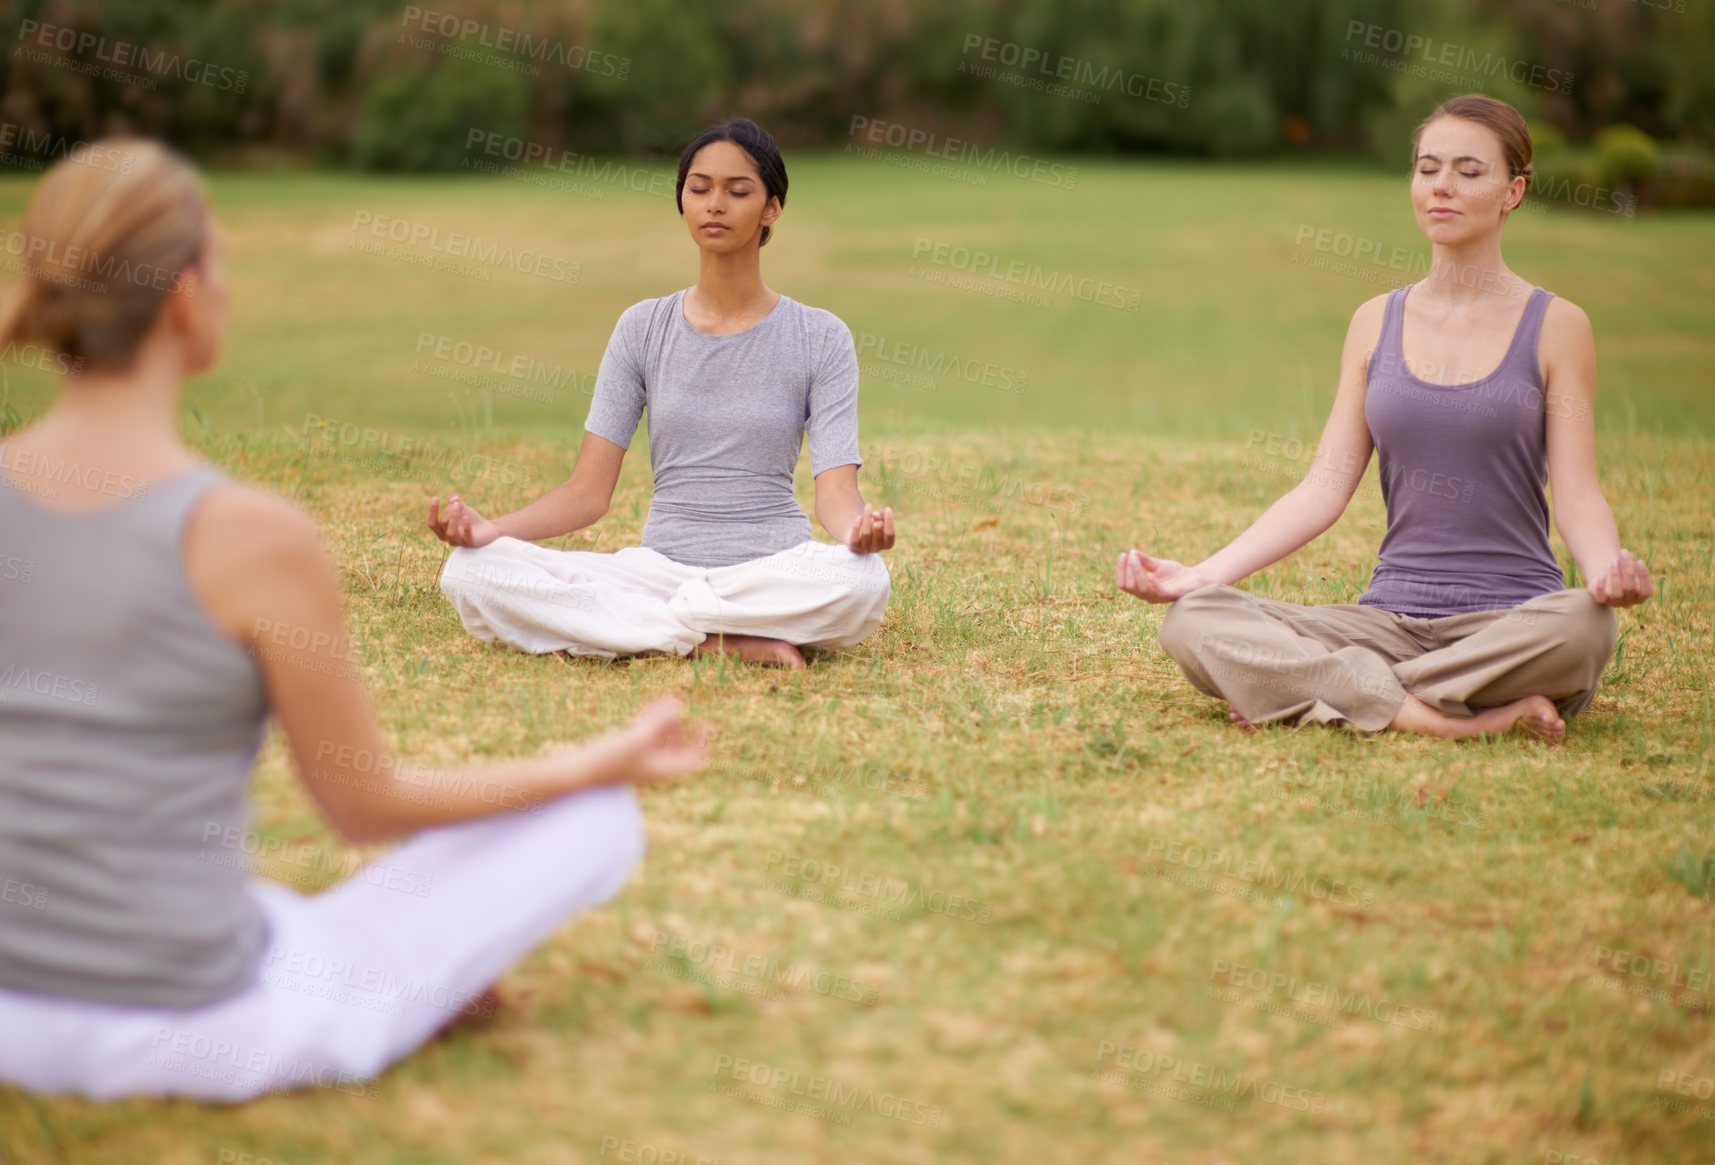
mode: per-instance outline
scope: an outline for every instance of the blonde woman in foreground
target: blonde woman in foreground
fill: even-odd
[[[308,515],[274,495],[230,482],[177,439],[181,382],[213,366],[221,345],[227,302],[220,241],[195,172],[159,144],[121,138],[82,148],[44,174],[21,224],[25,272],[0,307],[0,345],[40,345],[70,369],[45,416],[0,443],[0,564],[0,650],[0,991],[0,1081],[39,1091],[110,1097],[166,1094],[233,1101],[310,1083],[352,1092],[460,1014],[479,1010],[489,984],[573,915],[616,894],[643,852],[643,835],[632,785],[674,779],[699,766],[706,741],[672,698],[653,702],[624,728],[539,759],[442,772],[412,767],[392,757],[347,658],[337,574]],[[419,835],[330,890],[310,897],[246,875],[245,855],[275,845],[245,830],[245,792],[270,715],[278,719],[305,787],[344,838],[363,843]],[[96,150],[123,166],[89,165]]]

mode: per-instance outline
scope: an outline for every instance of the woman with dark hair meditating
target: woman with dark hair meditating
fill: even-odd
[[[1446,101],[1417,128],[1410,192],[1419,227],[1433,246],[1432,266],[1422,282],[1367,301],[1353,316],[1344,348],[1338,394],[1309,474],[1226,547],[1193,568],[1132,550],[1118,557],[1116,585],[1151,602],[1172,603],[1160,631],[1162,645],[1199,690],[1228,701],[1235,722],[1349,723],[1357,728],[1461,736],[1521,729],[1558,742],[1568,717],[1585,708],[1615,647],[1615,609],[1643,602],[1653,593],[1646,564],[1625,551],[1598,482],[1594,452],[1595,355],[1589,319],[1578,307],[1512,274],[1501,258],[1501,227],[1530,184],[1531,141],[1524,119],[1505,102],[1474,94]],[[1339,519],[1375,450],[1389,523],[1369,588],[1355,605],[1306,606],[1257,598],[1231,585],[1310,543]],[[1552,483],[1553,517],[1586,585],[1569,590],[1550,545],[1546,482]]]
[[[637,304],[623,312],[603,356],[578,458],[568,480],[514,513],[487,520],[458,497],[430,503],[429,528],[453,547],[440,582],[470,633],[527,651],[599,656],[717,651],[792,668],[804,666],[799,646],[840,647],[860,643],[880,625],[891,583],[879,553],[894,545],[894,514],[865,504],[858,490],[857,363],[850,330],[836,317],[771,290],[762,281],[759,254],[782,211],[787,189],[785,165],[770,135],[750,121],[736,120],[706,131],[684,150],[677,176],[679,209],[701,256],[698,281],[687,290]],[[533,543],[588,527],[606,513],[632,436],[646,411],[655,490],[640,546],[607,553],[553,550]],[[793,474],[807,433],[817,519],[838,544],[818,543],[793,493]]]

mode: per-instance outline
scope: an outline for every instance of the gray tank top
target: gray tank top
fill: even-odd
[[[179,552],[183,527],[196,501],[224,476],[202,465],[151,485],[143,494],[86,514],[51,511],[0,475],[0,988],[130,1005],[187,1009],[227,998],[252,982],[267,936],[265,918],[245,887],[243,795],[266,729],[267,699],[252,658],[210,622],[188,586]]]
[[[1358,602],[1416,617],[1434,617],[1511,607],[1566,586],[1549,541],[1550,510],[1543,490],[1547,480],[1545,394],[1537,354],[1541,324],[1552,294],[1534,287],[1501,365],[1482,379],[1454,385],[1436,385],[1412,375],[1404,360],[1402,333],[1407,287],[1389,293],[1380,337],[1368,367],[1365,417],[1379,456],[1380,484],[1389,521],[1371,583]]]

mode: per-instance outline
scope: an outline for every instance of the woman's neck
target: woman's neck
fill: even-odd
[[[75,456],[84,463],[144,476],[173,471],[194,458],[178,437],[178,409],[182,378],[175,364],[145,351],[134,367],[122,373],[92,373],[64,378],[49,409],[42,417],[12,438],[7,445],[55,456]]]
[[[714,254],[702,251],[698,281],[692,289],[697,306],[702,313],[725,320],[735,320],[767,314],[777,297],[762,280],[758,250],[747,250],[738,254]]]
[[[1457,246],[1433,245],[1430,270],[1418,284],[1424,294],[1457,309],[1489,304],[1498,298],[1516,298],[1522,280],[1508,269],[1501,255],[1499,230]]]

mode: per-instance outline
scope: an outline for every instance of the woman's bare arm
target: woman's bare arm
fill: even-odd
[[[1539,348],[1545,391],[1547,456],[1555,523],[1589,589],[1599,601],[1620,608],[1645,601],[1654,591],[1646,564],[1621,547],[1616,521],[1600,487],[1596,466],[1594,413],[1596,362],[1593,334],[1586,312],[1558,296],[1551,301],[1544,319]]]
[[[814,478],[815,495],[814,506],[818,520],[826,531],[856,553],[871,553],[891,549],[895,540],[894,516],[890,506],[877,510],[863,500],[857,482],[857,465],[843,465],[825,470]]]
[[[497,519],[485,519],[454,493],[443,511],[438,497],[430,502],[428,526],[442,541],[454,546],[481,547],[504,535],[530,542],[565,535],[592,525],[607,513],[626,450],[605,439],[586,432],[570,477],[522,508]]]
[[[284,731],[301,779],[333,825],[353,842],[383,840],[427,828],[535,806],[579,790],[603,784],[668,780],[694,770],[702,761],[708,732],[689,728],[677,700],[656,701],[623,728],[544,757],[473,767],[434,769],[397,759],[382,738],[343,625],[337,572],[310,517],[280,498],[242,486],[218,486],[195,511],[185,537],[186,569],[194,594],[217,627],[256,657],[272,712]]]
[[[1150,602],[1171,602],[1198,587],[1214,583],[1233,584],[1297,551],[1331,527],[1345,510],[1369,462],[1374,445],[1363,413],[1368,361],[1379,336],[1386,296],[1367,301],[1354,313],[1343,348],[1339,386],[1332,410],[1305,477],[1230,543],[1195,566],[1155,558],[1134,549],[1119,556],[1115,585]]]

